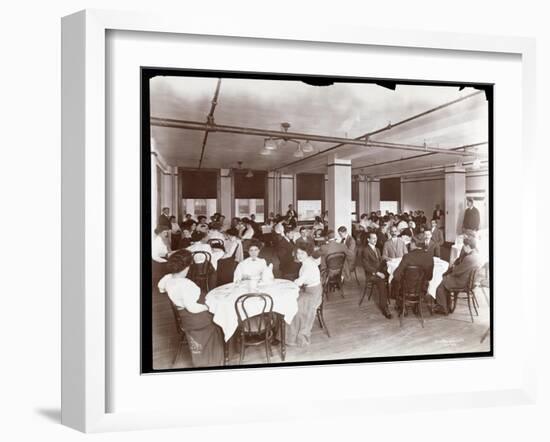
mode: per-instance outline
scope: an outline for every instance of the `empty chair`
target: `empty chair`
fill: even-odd
[[[328,293],[331,291],[341,290],[340,291],[343,298],[344,294],[342,280],[342,273],[346,258],[346,254],[343,252],[338,252],[326,255],[326,278],[324,283],[323,290],[326,291],[326,296],[328,300]]]
[[[412,307],[413,311],[417,314],[420,319],[422,327],[424,327],[424,320],[422,311],[424,298],[426,291],[426,280],[424,270],[418,266],[408,266],[404,272],[401,283],[401,290],[399,296],[399,302],[400,306],[399,311],[400,326],[402,326],[402,322],[403,318],[407,313],[409,307]]]
[[[323,288],[321,304],[319,306],[316,311],[316,315],[319,322],[320,327],[324,330],[329,338],[331,337],[327,326],[324,317],[324,302],[327,294],[326,292],[326,288],[327,286],[323,280]],[[320,276],[323,278],[327,278],[326,271]]]
[[[264,345],[267,362],[270,363],[270,358],[272,355],[271,345],[275,337],[278,326],[278,319],[273,311],[273,300],[270,295],[263,293],[250,293],[239,296],[235,302],[235,309],[238,320],[238,324],[237,335],[239,340],[240,350],[239,364],[242,364],[246,348],[250,346],[257,346]],[[281,342],[281,356],[284,361],[284,340],[282,337]]]

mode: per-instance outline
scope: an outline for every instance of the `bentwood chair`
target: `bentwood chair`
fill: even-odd
[[[208,240],[208,244],[212,247],[210,248],[214,249],[216,248],[225,251],[225,245],[223,240],[218,238],[213,238]]]
[[[276,333],[278,325],[278,320],[273,310],[273,300],[270,295],[263,293],[250,293],[239,296],[236,300],[234,305],[238,321],[238,328],[236,333],[240,342],[240,355],[239,364],[242,364],[246,348],[250,346],[258,346],[263,345],[265,348],[267,363],[270,363],[270,358],[272,354],[271,344],[273,343]],[[281,342],[281,357],[284,361],[284,338],[282,335]]]
[[[479,284],[478,280],[482,267],[475,269],[471,270],[468,280],[467,286],[462,288],[451,290],[451,301],[449,310],[452,314],[455,310],[456,306],[459,299],[467,300],[470,317],[473,324],[474,318],[472,312],[472,305],[477,316],[480,316],[477,309],[479,306],[475,293],[475,289]],[[463,294],[463,296],[459,295]]]
[[[423,307],[423,303],[426,291],[426,280],[424,270],[418,266],[408,266],[405,270],[403,275],[399,297],[400,306],[399,313],[400,326],[402,326],[403,317],[407,315],[410,306],[419,318],[422,326],[424,329],[424,320],[422,311]]]
[[[188,343],[185,331],[183,327],[179,311],[176,305],[168,298],[174,318],[176,328],[179,338],[175,355],[174,356],[172,364],[172,367],[174,367],[178,359],[183,353],[188,344]]]
[[[486,292],[486,289],[490,289],[489,263],[487,262],[481,267],[480,274],[476,275],[479,277],[478,282],[478,287],[480,287],[486,301],[487,305],[489,305],[489,298]],[[490,325],[481,337],[480,343],[483,343],[488,336],[490,332]]]
[[[326,269],[327,275],[323,290],[326,291],[327,301],[328,299],[328,294],[331,290],[333,292],[339,290],[343,298],[344,294],[342,280],[343,280],[342,276],[344,264],[345,264],[346,256],[344,252],[337,252],[326,255]]]
[[[316,316],[319,322],[320,327],[324,330],[329,338],[331,337],[330,333],[325,321],[324,316],[324,303],[327,295],[326,288],[327,286],[323,279],[323,283],[322,287],[323,287],[321,304],[319,306],[316,311]],[[325,270],[320,277],[325,278],[327,278],[327,274]]]
[[[204,291],[208,292],[210,289],[210,282],[209,284],[210,277],[213,272],[213,268],[211,264],[211,253],[204,251],[196,251],[192,253],[193,258],[193,262],[189,271],[189,278],[193,281]]]

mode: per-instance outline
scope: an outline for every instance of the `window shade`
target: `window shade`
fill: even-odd
[[[214,171],[192,171],[184,170],[181,175],[182,177],[182,198],[188,198],[192,199],[196,198],[207,199],[213,199],[217,198],[217,185],[218,173]]]
[[[246,178],[247,171],[234,171],[234,197],[238,199],[265,199],[266,185],[266,172],[262,171],[253,171],[253,177]]]
[[[324,200],[324,196],[325,174],[297,174],[297,200]]]
[[[401,201],[401,182],[399,177],[393,178],[380,179],[380,201]]]

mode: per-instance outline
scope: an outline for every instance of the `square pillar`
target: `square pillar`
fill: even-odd
[[[226,222],[230,221],[233,215],[233,211],[232,190],[232,179],[230,169],[220,169],[220,208],[220,213],[226,217]]]
[[[327,192],[328,198],[326,202],[327,209],[329,213],[329,228],[335,231],[341,226],[345,226],[351,234],[351,203],[352,199],[351,184],[351,160],[340,159],[330,156],[328,162],[328,173]]]
[[[357,204],[358,216],[364,213],[369,213],[368,183],[365,176],[360,175],[358,185],[358,200]]]
[[[295,176],[287,174],[280,174],[280,214],[284,216],[288,209],[288,205],[291,204],[296,211],[297,209],[295,198]]]
[[[267,181],[267,203],[266,201],[267,209],[267,213],[273,212],[275,215],[280,212],[280,199],[279,197],[280,181],[278,177],[278,173],[274,172],[268,172]]]
[[[376,211],[380,210],[380,179],[369,178],[367,183],[368,195],[368,202],[369,200],[368,208],[368,212]]]
[[[462,228],[462,224],[465,206],[466,184],[466,172],[464,168],[460,166],[452,166],[445,169],[445,240],[448,242],[454,242],[457,235],[461,233]]]

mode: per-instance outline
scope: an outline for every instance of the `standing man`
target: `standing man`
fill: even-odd
[[[161,227],[166,229],[167,230],[171,230],[172,226],[171,225],[170,214],[170,210],[168,207],[164,207],[161,214],[158,219],[157,227]]]
[[[476,239],[472,237],[464,237],[463,253],[457,259],[444,275],[442,281],[439,285],[436,292],[436,305],[433,312],[437,313],[447,315],[451,292],[455,290],[462,289],[467,285],[471,271],[481,266],[482,262],[477,251],[477,246]]]
[[[463,231],[475,231],[479,230],[480,220],[480,216],[479,211],[474,205],[473,198],[469,197],[467,199],[467,207],[464,214],[463,225]]]
[[[373,283],[378,294],[378,306],[384,316],[388,319],[392,318],[388,305],[386,283],[386,275],[383,270],[385,269],[385,263],[376,247],[377,237],[376,233],[372,232],[368,234],[367,246],[362,249],[361,257],[363,266],[367,279]]]
[[[340,226],[338,229],[338,234],[340,238],[340,242],[346,247],[346,259],[344,269],[344,274],[345,278],[349,281],[351,277],[351,273],[355,268],[356,246],[356,242],[352,235],[349,235],[345,226]]]
[[[440,247],[444,244],[444,239],[443,234],[441,230],[438,226],[437,220],[432,218],[431,222],[431,226],[430,230],[433,241]]]

